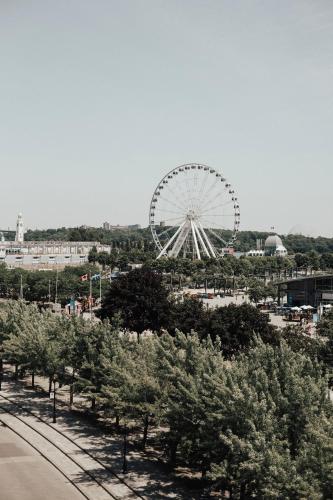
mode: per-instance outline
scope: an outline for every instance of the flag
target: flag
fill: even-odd
[[[82,281],[88,281],[88,274],[87,274],[80,276],[80,281],[84,282]]]
[[[91,280],[97,280],[101,278],[101,275],[100,274],[96,274],[92,276],[91,275]]]

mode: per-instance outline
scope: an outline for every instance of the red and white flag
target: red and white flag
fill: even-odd
[[[80,276],[80,281],[84,282],[82,281],[88,281],[88,274],[87,274]]]

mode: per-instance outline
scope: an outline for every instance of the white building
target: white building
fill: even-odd
[[[24,241],[24,227],[23,218],[21,213],[18,214],[18,215],[16,227],[16,232],[15,241],[19,243],[23,243]]]
[[[250,250],[245,254],[248,256],[262,257],[265,256],[277,256],[284,257],[288,254],[287,250],[284,246],[281,239],[278,235],[269,235],[265,241],[264,245],[264,249],[262,249],[257,245],[257,249]]]
[[[270,235],[265,241],[264,245],[265,253],[266,256],[277,256],[284,257],[288,254],[287,250],[284,246],[281,239],[278,235]]]
[[[3,263],[10,268],[14,268],[19,267],[27,269],[46,269],[63,268],[66,266],[76,266],[88,262],[89,253],[95,246],[98,252],[105,251],[103,252],[111,253],[111,245],[103,245],[98,242],[80,242],[58,241],[24,241],[24,226],[22,214],[19,215],[17,220],[15,241],[4,241],[4,238],[0,238],[0,264]]]

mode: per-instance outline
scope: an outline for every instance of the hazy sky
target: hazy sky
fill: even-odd
[[[332,199],[333,173],[333,2],[329,0],[243,0],[0,0],[0,168],[1,174],[0,227],[14,226],[17,213],[22,210],[28,228],[82,225],[99,225],[106,220],[116,224],[135,223],[147,224],[150,199],[157,183],[168,170],[187,162],[205,163],[223,172],[237,190],[241,209],[241,229],[269,230],[272,225],[281,233],[296,231],[333,236]]]

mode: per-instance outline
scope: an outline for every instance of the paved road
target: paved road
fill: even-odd
[[[14,433],[6,427],[0,426],[0,500],[81,500],[84,498],[59,472],[31,447]]]

